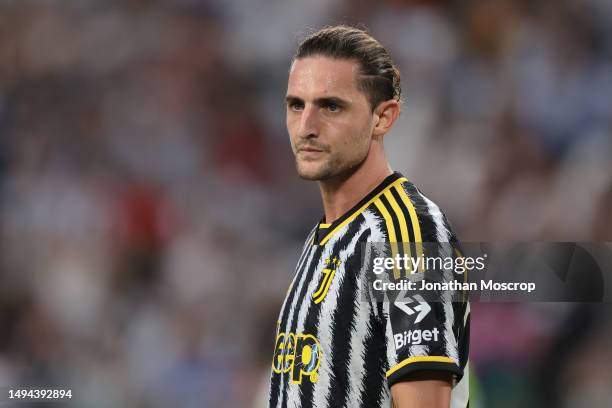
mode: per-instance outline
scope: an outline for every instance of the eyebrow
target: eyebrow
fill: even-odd
[[[347,106],[351,103],[349,101],[339,97],[335,96],[331,96],[327,97],[320,97],[314,99],[314,103],[319,106],[325,106],[331,103],[336,104],[340,106]],[[287,95],[285,99],[288,104],[294,102],[305,102],[301,98],[291,95]]]

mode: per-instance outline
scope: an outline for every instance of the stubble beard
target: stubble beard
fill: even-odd
[[[365,159],[365,156],[346,161],[336,155],[332,155],[314,171],[308,171],[302,168],[298,159],[295,162],[297,171],[300,178],[310,181],[327,181],[335,179],[347,178],[356,171]]]

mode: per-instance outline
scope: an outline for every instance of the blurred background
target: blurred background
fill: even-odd
[[[385,140],[391,163],[444,209],[464,241],[612,241],[612,2],[608,0],[483,0],[479,1],[339,0],[292,1],[281,0],[0,0],[0,385],[53,385],[72,388],[78,407],[264,407],[276,318],[305,236],[323,214],[317,187],[296,177],[284,121],[284,99],[289,63],[296,44],[307,33],[328,23],[362,23],[388,48],[402,72],[403,110],[399,121]],[[607,304],[473,304],[471,354],[473,407],[612,407],[612,315]]]

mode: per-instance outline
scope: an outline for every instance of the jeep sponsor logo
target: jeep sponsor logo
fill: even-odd
[[[276,340],[274,355],[272,365],[273,371],[278,374],[285,373],[289,373],[291,383],[301,383],[304,376],[308,378],[312,383],[317,382],[318,378],[317,372],[321,361],[321,347],[319,341],[313,336],[309,334],[287,332],[289,333],[279,333]]]

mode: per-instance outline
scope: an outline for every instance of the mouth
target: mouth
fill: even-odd
[[[302,151],[307,152],[322,152],[326,150],[325,146],[320,146],[316,144],[302,143],[304,144],[298,145],[298,152]]]
[[[324,150],[313,147],[306,146],[304,147],[299,148],[298,152],[315,153],[319,153],[323,151]]]
[[[324,152],[322,149],[310,146],[303,146],[298,149],[298,155],[304,160],[315,160]]]

